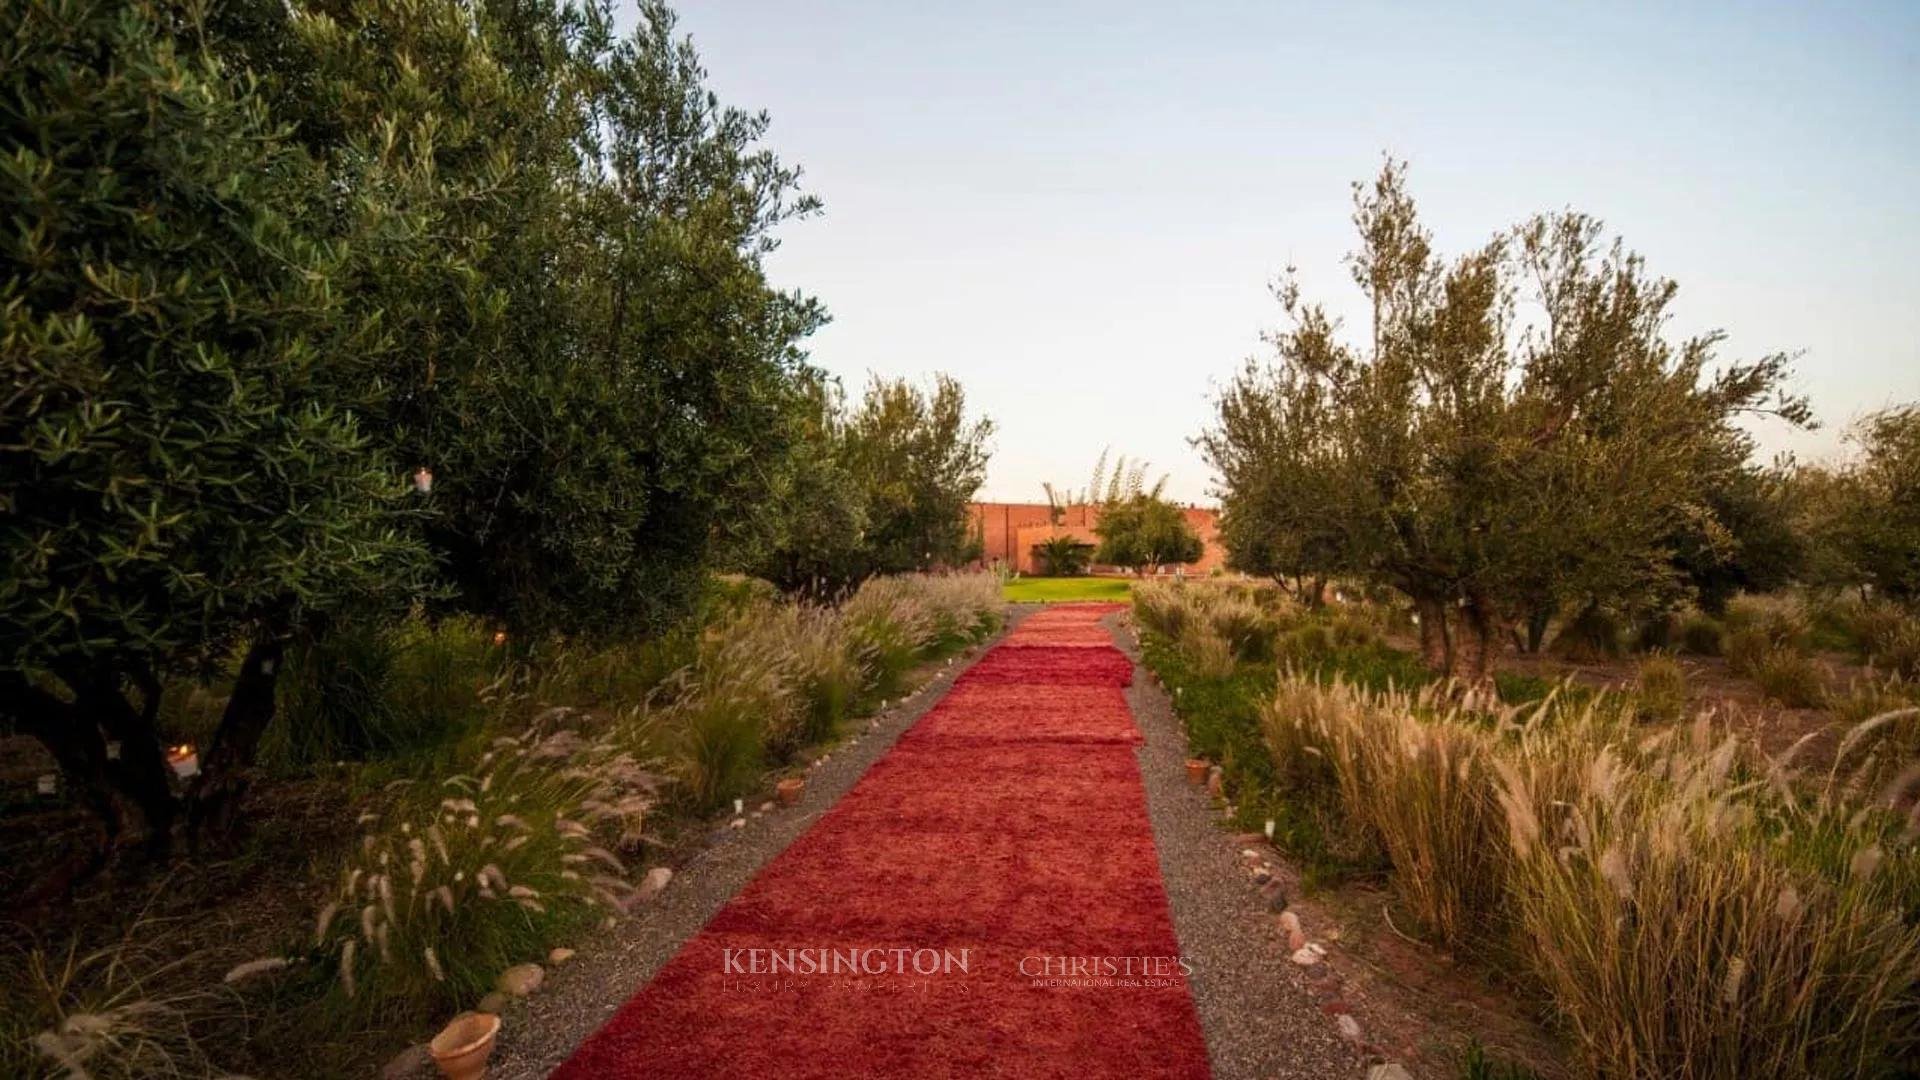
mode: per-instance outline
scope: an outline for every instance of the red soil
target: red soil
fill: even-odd
[[[1207,1053],[1184,978],[1165,966],[1178,952],[1132,747],[1140,739],[1123,696],[1132,668],[1096,622],[1118,605],[1069,605],[1035,613],[976,665],[836,806],[764,870],[554,1074],[569,1080],[606,1077],[1207,1077]],[[748,973],[754,958],[869,948],[891,970],[878,974]],[[1043,978],[1073,973],[1074,958],[1111,958],[1113,975],[1073,985]],[[922,975],[894,949],[941,951],[954,960],[947,971]],[[1141,957],[1164,958],[1157,971],[1122,966]]]

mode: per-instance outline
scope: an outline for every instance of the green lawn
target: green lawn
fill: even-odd
[[[1057,578],[1035,577],[1008,581],[1002,588],[1006,601],[1017,603],[1045,603],[1079,601],[1127,601],[1130,596],[1131,580],[1122,578],[1076,577]]]

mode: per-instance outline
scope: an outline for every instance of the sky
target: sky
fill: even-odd
[[[1762,453],[1833,460],[1848,422],[1871,410],[1920,398],[1920,3],[1777,5],[1234,3],[917,3],[910,0],[679,0],[680,31],[691,35],[722,101],[772,114],[768,143],[826,204],[821,216],[787,225],[767,269],[777,285],[818,296],[834,318],[811,342],[812,358],[856,391],[870,376],[954,374],[996,429],[984,498],[1038,502],[1043,481],[1082,487],[1103,448],[1150,461],[1177,500],[1209,502],[1213,476],[1188,440],[1209,422],[1212,397],[1281,321],[1269,284],[1292,264],[1306,292],[1358,328],[1366,321],[1343,260],[1352,247],[1350,184],[1375,174],[1384,152],[1410,161],[1410,185],[1441,252],[1459,253],[1533,213],[1571,207],[1599,216],[1658,272],[1679,282],[1673,334],[1725,330],[1724,359],[1798,352],[1793,388],[1810,396],[1823,427],[1806,433],[1769,421],[1753,425]]]

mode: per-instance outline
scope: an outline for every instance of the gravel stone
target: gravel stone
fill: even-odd
[[[1278,961],[1277,949],[1286,942],[1267,908],[1286,905],[1283,891],[1265,899],[1248,896],[1240,848],[1266,850],[1264,834],[1225,831],[1204,793],[1186,785],[1183,763],[1190,755],[1170,698],[1144,668],[1138,668],[1127,696],[1146,741],[1138,752],[1161,868],[1183,954],[1195,968],[1189,984],[1205,1033],[1213,1075],[1219,1080],[1313,1080],[1364,1076],[1362,1057],[1324,1021],[1304,969]],[[1115,633],[1118,645],[1139,663],[1139,649],[1129,635]]]

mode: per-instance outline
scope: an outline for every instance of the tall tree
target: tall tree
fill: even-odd
[[[285,636],[346,602],[411,595],[422,581],[426,554],[408,531],[404,472],[359,417],[382,406],[382,385],[339,377],[330,368],[344,356],[382,363],[400,347],[376,315],[346,302],[349,252],[307,222],[303,211],[327,191],[324,172],[294,145],[245,81],[233,79],[195,32],[194,5],[164,1],[23,0],[0,11],[0,39],[10,43],[0,91],[0,321],[5,410],[0,410],[0,553],[0,707],[45,742],[113,829],[108,783],[142,809],[153,848],[165,850],[175,808],[154,724],[163,675],[213,665],[237,639],[252,643],[241,679],[272,675]],[[229,717],[272,705],[236,691]]]
[[[805,367],[799,344],[824,316],[809,299],[772,289],[761,268],[777,225],[818,205],[761,144],[768,118],[719,105],[664,5],[643,2],[634,35],[617,41],[609,5],[446,0],[245,0],[209,7],[186,0],[31,0],[7,6],[0,196],[5,208],[7,409],[0,447],[13,488],[3,513],[6,707],[42,726],[79,711],[82,735],[151,718],[158,675],[246,645],[248,655],[195,794],[196,815],[228,821],[273,705],[281,650],[345,602],[414,598],[485,614],[528,634],[646,634],[690,609],[722,523],[763,503],[792,426],[783,421]],[[152,818],[171,816],[157,751],[133,746]]]
[[[1303,304],[1291,281],[1278,291],[1290,324],[1272,337],[1276,357],[1267,368],[1249,368],[1220,399],[1220,422],[1200,439],[1222,477],[1236,558],[1261,558],[1255,546],[1281,534],[1294,567],[1359,575],[1403,592],[1420,615],[1423,657],[1431,667],[1476,685],[1490,681],[1493,657],[1515,622],[1602,597],[1640,594],[1669,587],[1675,575],[1669,539],[1706,509],[1707,484],[1747,447],[1731,422],[1737,414],[1761,410],[1804,424],[1807,404],[1778,391],[1788,361],[1781,355],[1721,366],[1715,360],[1718,333],[1672,342],[1663,333],[1675,285],[1649,275],[1639,257],[1603,237],[1599,222],[1574,212],[1537,217],[1448,262],[1437,256],[1406,189],[1404,167],[1390,160],[1373,183],[1355,186],[1355,221],[1360,243],[1349,266],[1371,309],[1366,341],[1349,346],[1323,308]],[[1520,303],[1542,314],[1539,325],[1515,325]]]
[[[867,573],[886,573],[961,563],[974,556],[966,507],[984,481],[993,424],[987,418],[968,419],[963,387],[945,374],[936,376],[931,390],[924,390],[903,379],[871,381],[861,402],[846,420],[845,463],[866,492],[868,525],[866,536]]]
[[[834,594],[871,575],[958,564],[976,556],[979,538],[969,527],[967,506],[983,481],[992,422],[967,419],[963,388],[948,376],[938,376],[930,392],[903,380],[872,380],[858,404],[849,408],[837,383],[815,373],[805,380],[787,415],[787,456],[773,466],[770,497],[731,536],[734,565],[770,579],[784,589]]]
[[[1849,466],[1827,480],[1815,509],[1819,512],[1812,531],[1822,547],[1827,549],[1826,577],[1829,584],[1867,587],[1888,598],[1910,605],[1920,603],[1920,405],[1909,404],[1883,410],[1861,419],[1849,435],[1859,454]]]
[[[1120,461],[1094,529],[1100,540],[1093,561],[1137,571],[1153,571],[1162,566],[1193,563],[1204,554],[1203,542],[1187,521],[1181,508],[1164,498],[1165,476],[1149,488],[1138,483],[1139,472],[1132,473],[1133,480],[1123,481],[1125,458]]]

